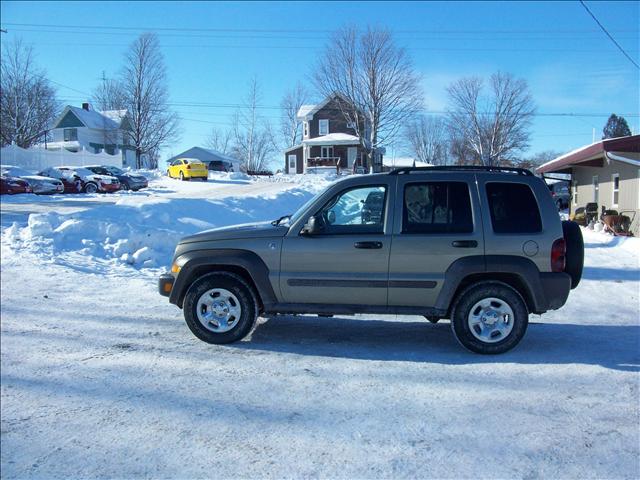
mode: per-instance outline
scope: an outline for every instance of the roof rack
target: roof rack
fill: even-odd
[[[441,166],[419,167],[408,167],[398,168],[390,171],[388,175],[395,175],[414,172],[415,171],[422,172],[445,171],[456,171],[460,170],[469,171],[504,172],[511,172],[527,176],[533,176],[533,173],[529,170],[524,168],[512,167],[488,166],[458,165],[453,165],[451,166]]]

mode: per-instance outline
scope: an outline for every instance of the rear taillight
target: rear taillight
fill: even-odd
[[[186,169],[191,169],[191,165],[190,164],[186,166]]]
[[[552,246],[551,253],[551,268],[552,272],[563,272],[565,268],[565,264],[566,244],[564,238],[555,240]]]

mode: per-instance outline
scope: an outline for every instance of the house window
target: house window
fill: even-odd
[[[303,134],[304,138],[308,138],[309,134],[308,133],[308,123],[309,122],[305,121],[303,123]]]
[[[292,154],[288,155],[289,169],[290,174],[293,171],[295,174],[296,168],[297,157],[295,154]]]
[[[329,120],[327,119],[323,119],[319,120],[319,135],[321,136],[328,135],[329,133]]]
[[[64,141],[77,141],[78,137],[77,136],[77,128],[65,128],[64,131]]]
[[[578,184],[577,180],[574,179],[572,183],[573,185],[573,202],[574,206],[577,206],[578,204]]]
[[[619,174],[617,173],[612,175],[612,206],[614,207],[618,207],[619,199]]]
[[[333,146],[322,146],[321,149],[321,157],[324,158],[328,158],[333,157]]]
[[[598,203],[599,199],[599,185],[598,176],[594,175],[592,178],[593,199],[593,202]]]

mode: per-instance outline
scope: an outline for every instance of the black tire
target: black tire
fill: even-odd
[[[186,180],[182,171],[179,173],[179,177],[181,181],[185,181]]]
[[[257,318],[257,301],[252,289],[241,277],[231,273],[220,272],[206,275],[195,281],[190,287],[185,297],[183,307],[185,320],[189,328],[196,337],[205,342],[213,344],[226,344],[240,340],[248,335],[255,325]],[[217,333],[205,328],[198,318],[197,308],[200,297],[206,292],[215,288],[223,288],[234,294],[240,303],[241,311],[240,318],[232,329],[226,332]]]
[[[93,194],[98,192],[98,185],[92,182],[89,182],[85,184],[84,188],[84,192],[87,193]]]
[[[516,346],[525,335],[528,324],[528,311],[522,296],[510,286],[501,282],[482,282],[471,285],[462,291],[457,297],[452,310],[451,319],[451,324],[454,335],[460,344],[470,351],[481,354],[499,354],[507,352]],[[513,325],[512,329],[505,338],[493,343],[483,341],[474,336],[469,325],[468,318],[472,308],[480,301],[491,297],[499,299],[506,303],[511,309],[513,313]]]
[[[562,221],[562,227],[566,246],[565,265],[565,272],[571,276],[571,288],[574,289],[578,286],[582,276],[584,260],[584,243],[581,231],[579,225],[573,221]]]
[[[130,187],[128,183],[126,182],[122,182],[121,185],[121,189],[126,191],[130,190]]]

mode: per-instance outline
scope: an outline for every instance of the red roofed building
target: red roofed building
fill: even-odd
[[[640,233],[640,135],[631,136],[602,140],[575,150],[542,165],[536,169],[536,173],[571,173],[571,212],[592,202],[597,203],[599,212],[603,207],[623,212],[632,218],[631,210],[636,213],[632,226],[632,230],[637,237]]]

